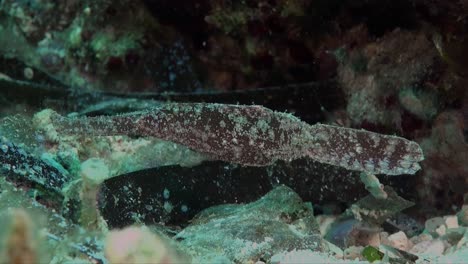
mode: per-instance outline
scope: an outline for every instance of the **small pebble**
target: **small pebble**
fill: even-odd
[[[457,215],[458,221],[459,224],[464,226],[468,226],[468,205],[463,205],[461,210],[460,211]]]
[[[446,229],[447,229],[445,225],[441,225],[437,228],[436,228],[435,232],[439,235],[437,236],[444,236],[446,233]]]
[[[23,73],[24,77],[29,80],[33,79],[34,75],[34,73],[33,69],[32,69],[28,67],[26,67],[25,69],[24,67]]]
[[[362,252],[364,248],[365,247],[359,246],[352,246],[344,250],[344,258],[349,260],[362,259],[363,259]]]
[[[440,217],[429,218],[425,223],[425,227],[426,231],[430,233],[431,235],[436,236],[436,237],[441,235],[440,233],[445,230],[436,230],[438,229],[445,224],[444,218]]]
[[[444,217],[445,221],[445,224],[448,229],[458,228],[459,227],[458,220],[457,216],[451,215],[453,216],[446,216]]]
[[[438,256],[442,256],[445,249],[444,243],[440,240],[438,239],[434,239],[436,240],[428,241],[423,241],[415,245],[410,251],[410,253],[417,254],[426,254]]]
[[[398,232],[393,234],[388,237],[389,242],[390,240],[391,246],[392,246],[398,249],[406,251],[407,250],[410,248],[410,243],[411,243],[408,239],[405,233],[401,231]]]

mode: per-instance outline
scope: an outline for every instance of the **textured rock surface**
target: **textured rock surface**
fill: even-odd
[[[313,215],[313,210],[311,205],[304,203],[289,187],[281,186],[276,188],[257,201],[244,205],[224,205],[213,207],[202,212],[193,220],[192,224],[176,235],[175,239],[180,241],[180,245],[193,255],[194,262],[210,262],[217,258],[226,257],[231,261],[245,263],[250,260],[254,262],[261,259],[268,259],[277,252],[287,251],[295,249],[310,249],[316,251],[323,251],[324,247],[318,226]]]

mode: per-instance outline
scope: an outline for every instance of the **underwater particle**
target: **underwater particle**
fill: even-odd
[[[181,205],[181,210],[184,214],[185,213],[188,211],[188,206],[184,204],[185,205]]]
[[[88,6],[84,8],[83,13],[88,16],[91,15],[92,10],[90,10],[92,9]]]
[[[72,27],[69,33],[68,40],[69,45],[74,48],[79,47],[82,43],[82,37],[83,31],[82,27],[78,26],[74,26],[76,27]]]
[[[157,89],[162,89],[162,91],[176,91],[180,92],[185,91],[194,91],[202,89],[202,85],[198,79],[196,71],[193,68],[192,59],[181,40],[178,40],[169,45],[164,45],[157,56],[149,59],[150,63],[149,64],[145,64],[144,69],[148,72],[152,79],[158,80],[158,85]],[[148,61],[148,57],[144,60]]]
[[[164,199],[169,199],[170,195],[170,191],[166,188],[163,190],[163,195]]]
[[[34,76],[34,72],[32,68],[28,67],[26,67],[25,69],[24,67],[23,73],[24,77],[29,80],[31,80]]]
[[[164,209],[167,213],[171,213],[174,207],[171,202],[167,201],[165,201],[163,207]]]

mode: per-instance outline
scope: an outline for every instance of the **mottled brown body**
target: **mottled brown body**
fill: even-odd
[[[417,143],[399,137],[386,135],[360,130],[320,124],[310,125],[287,113],[275,112],[262,106],[195,103],[169,103],[155,109],[108,117],[72,118],[57,117],[52,119],[57,129],[65,133],[99,135],[103,136],[121,134],[143,136],[151,136],[179,143],[206,154],[211,158],[250,166],[264,166],[279,160],[291,160],[306,156],[321,162],[367,173],[395,175],[402,174],[413,174],[420,168],[418,164],[423,158],[422,151]]]

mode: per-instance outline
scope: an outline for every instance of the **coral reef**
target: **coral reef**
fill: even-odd
[[[468,0],[360,0],[352,1],[320,0],[170,1],[164,0],[30,1],[4,0],[0,2],[0,224],[0,261],[11,263],[111,263],[134,262],[163,263],[426,263],[459,263],[467,259],[468,237],[468,147],[468,61]]]

